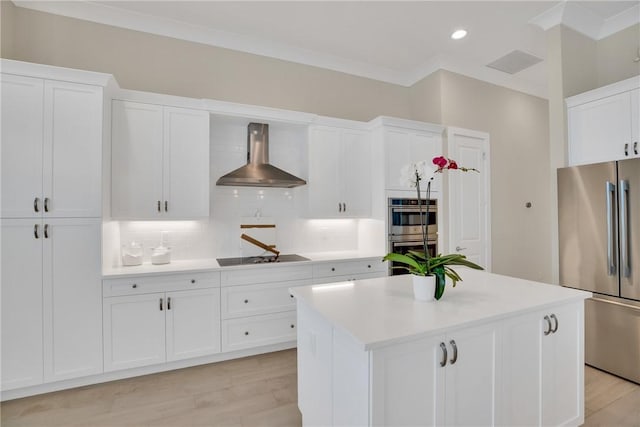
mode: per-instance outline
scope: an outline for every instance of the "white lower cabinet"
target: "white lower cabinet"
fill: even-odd
[[[578,425],[582,423],[584,410],[583,400],[578,397],[584,394],[584,353],[583,304],[573,304],[531,314],[513,319],[505,323],[503,333],[504,337],[502,398],[503,402],[500,418],[500,425]]]
[[[3,219],[2,224],[2,390],[6,390],[95,374],[102,373],[100,267],[100,245],[101,221],[97,219],[50,219],[45,220],[35,219]]]
[[[495,425],[497,367],[499,356],[498,330],[495,324],[461,330],[445,335],[431,337],[372,351],[371,359],[372,425]],[[337,425],[340,420],[334,420]]]
[[[584,422],[584,358],[583,303],[569,303],[542,311],[517,315],[494,322],[386,345],[368,350],[341,329],[334,327],[323,317],[300,301],[298,308],[298,401],[305,425],[383,425],[387,426],[418,425],[538,426],[579,425]]]
[[[343,261],[338,261],[315,264],[313,267],[313,284],[333,283],[343,281],[349,281],[374,278],[387,276],[388,272],[387,265],[381,261],[381,257],[376,258],[367,258],[359,260]]]
[[[208,355],[220,352],[220,290],[217,286],[219,280],[210,280],[210,284],[215,287],[138,294],[139,288],[152,289],[154,278],[106,281],[104,287],[106,295],[110,293],[120,295],[104,298],[104,357],[105,371],[109,371],[131,368]],[[198,280],[174,275],[170,281],[165,277],[158,277],[157,290],[163,290],[185,286],[182,282],[198,286]],[[131,295],[122,295],[127,281],[131,282]]]
[[[299,264],[294,266],[272,266],[264,268],[252,268],[224,271],[222,275],[221,302],[222,324],[222,351],[226,352],[255,347],[292,341],[296,340],[297,325],[295,299],[289,294],[289,288],[312,284],[312,266]]]

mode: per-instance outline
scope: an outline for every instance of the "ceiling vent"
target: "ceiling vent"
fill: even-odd
[[[487,64],[488,67],[510,74],[515,74],[542,61],[542,59],[533,55],[517,50],[515,50],[510,53],[498,59],[491,63]]]

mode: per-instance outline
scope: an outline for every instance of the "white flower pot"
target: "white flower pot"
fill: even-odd
[[[422,276],[412,275],[413,283],[413,288],[414,298],[419,301],[435,301],[436,275],[426,276]]]

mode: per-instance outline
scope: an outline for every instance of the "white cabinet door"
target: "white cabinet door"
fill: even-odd
[[[178,218],[209,217],[210,170],[209,145],[209,112],[179,108],[164,107],[164,192],[165,212],[169,218]]]
[[[166,301],[164,293],[105,298],[103,305],[104,365],[105,371],[110,371],[162,363],[166,360],[165,353],[165,317]]]
[[[622,93],[572,107],[568,109],[569,165],[574,165],[610,161],[624,158],[633,152],[631,137],[632,122],[631,115],[631,91]],[[628,154],[625,156],[625,147]]]
[[[161,218],[164,209],[162,205],[163,195],[163,115],[162,106],[114,100],[112,106],[112,215],[117,218],[144,219]]]
[[[220,332],[220,288],[215,288],[207,289],[169,292],[165,295],[167,299],[166,322],[167,361],[171,361],[212,354],[220,352],[221,341]]]
[[[43,174],[44,178],[43,197],[48,199],[45,208],[45,216],[56,217],[100,217],[102,210],[102,175],[101,171],[102,159],[102,144],[103,100],[101,87],[54,81],[46,81],[44,89],[44,147]]]
[[[47,382],[79,377],[102,372],[102,325],[101,254],[100,249],[101,221],[97,219],[45,219],[46,234],[43,230],[43,254],[44,264],[43,273],[44,295],[44,375]]]
[[[409,425],[432,426],[443,425],[445,420],[445,376],[446,368],[441,365],[444,353],[439,344],[445,342],[445,336],[436,336],[373,350],[371,358],[371,403],[372,425],[389,426]]]
[[[338,217],[341,210],[338,203],[342,203],[341,197],[342,193],[341,166],[342,162],[340,158],[341,146],[340,129],[328,127],[313,127],[310,131],[310,139],[308,151],[309,161],[309,181],[307,190],[309,201],[309,216],[321,218],[332,217]]]
[[[342,190],[343,216],[352,217],[367,217],[371,215],[371,146],[369,134],[363,131],[349,130],[342,130],[342,146],[341,163],[342,175],[341,179],[342,183]]]
[[[183,219],[208,217],[210,180],[209,165],[209,114],[205,111],[194,110],[115,100],[113,104],[112,145],[112,215],[117,218],[136,219]]]
[[[541,363],[542,351],[542,340],[547,338],[543,334],[543,313],[534,313],[529,315],[520,316],[505,321],[503,329],[502,368],[501,407],[498,424],[505,426],[528,426],[541,425],[541,385],[542,367]]]
[[[401,181],[401,172],[402,168],[411,163],[415,163],[421,161],[425,161],[429,166],[433,166],[432,162],[433,157],[440,156],[442,152],[442,138],[439,134],[394,128],[384,129],[384,142],[386,181],[386,189],[391,190],[408,190],[412,189],[406,183]],[[432,191],[440,191],[441,187],[441,176],[437,176],[432,183]],[[426,185],[421,185],[422,191],[426,190]]]
[[[38,217],[42,215],[42,192],[43,178],[42,174],[43,156],[43,94],[44,84],[42,80],[26,77],[2,74],[1,79],[1,171],[2,176],[1,199],[1,216],[5,218],[30,217]]]
[[[493,325],[467,329],[447,335],[448,361],[446,373],[445,421],[446,425],[495,425],[496,402],[499,364],[497,350],[501,348],[497,328]]]
[[[39,220],[25,219],[10,219],[2,221],[1,258],[2,307],[1,316],[1,366],[2,390],[5,390],[41,384],[43,380],[43,329],[42,307],[43,301],[42,278],[42,225]],[[37,224],[38,232],[34,228]]]
[[[371,146],[368,132],[355,130],[321,126],[317,126],[310,129],[309,158],[309,183],[308,187],[309,211],[309,216],[320,218],[341,218],[370,216],[371,210]]]
[[[551,309],[548,314],[551,318],[552,332],[542,339],[542,425],[578,425],[582,423],[584,413],[583,400],[579,397],[584,395],[584,337],[583,322],[584,316],[582,303]]]

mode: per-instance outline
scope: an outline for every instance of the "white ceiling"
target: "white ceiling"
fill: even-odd
[[[16,5],[117,26],[199,42],[316,66],[407,86],[411,85],[437,69],[443,68],[539,96],[546,96],[546,66],[544,61],[513,75],[487,68],[487,64],[517,49],[545,59],[546,53],[544,29],[561,22],[595,39],[608,35],[640,20],[640,1],[573,1],[569,3],[557,1],[323,1],[100,1],[94,2],[14,1]],[[463,27],[470,33],[465,39],[454,41],[449,38],[452,30]]]

